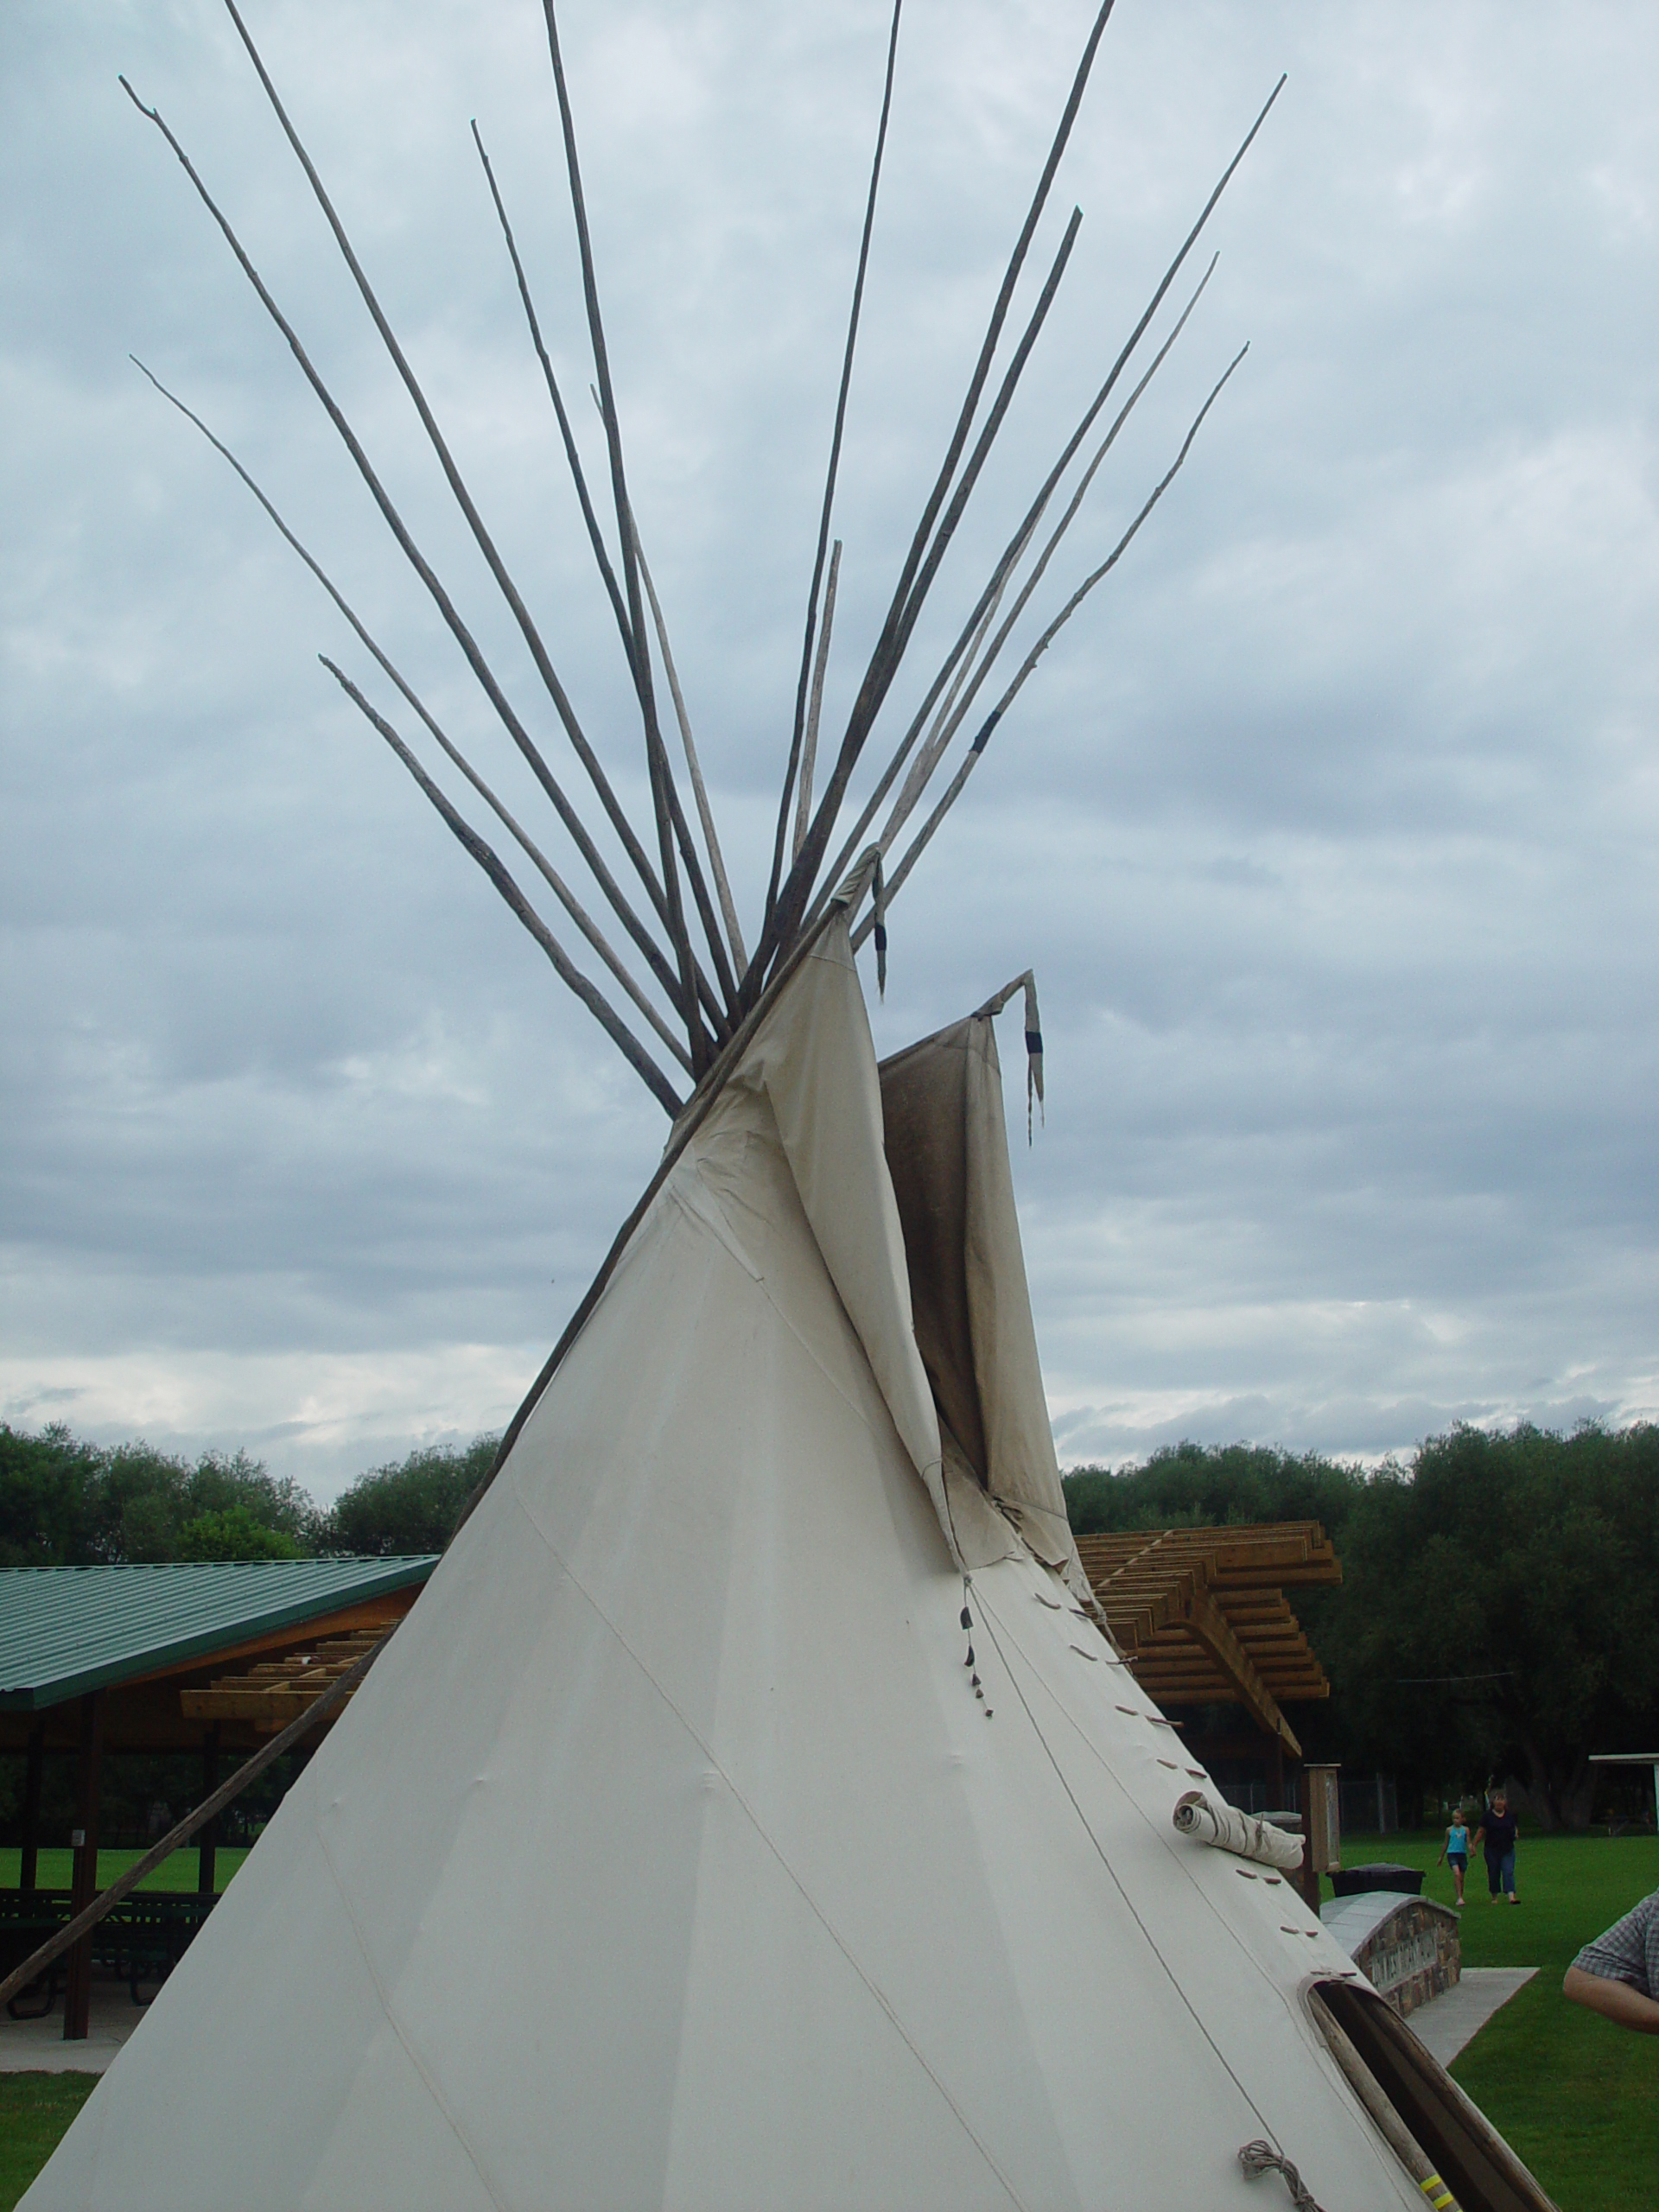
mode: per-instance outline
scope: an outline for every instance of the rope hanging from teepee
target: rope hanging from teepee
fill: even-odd
[[[1237,2154],[1241,2167],[1252,2180],[1258,2179],[1265,2173],[1277,2171],[1283,2177],[1297,2212],[1322,2212],[1315,2199],[1302,2180],[1296,2166],[1263,2139],[1255,2139],[1241,2147]]]
[[[1033,1140],[1033,1108],[1041,1109],[1045,1101],[1043,1041],[1034,970],[1029,969],[1013,979],[978,1009],[976,1018],[993,1019],[1002,1012],[1017,990],[1024,993],[1024,1037],[1027,1062],[1027,1127],[1028,1146]]]
[[[1027,1058],[1028,1146],[1033,1140],[1032,1123],[1033,1093],[1039,1107],[1044,1104],[1044,1073],[1043,1041],[1033,971],[1027,971],[1025,989],[1025,1039]]]
[[[887,973],[887,933],[886,924],[886,894],[883,867],[879,848],[875,851],[871,886],[873,930],[875,948],[879,997],[884,1001]]]

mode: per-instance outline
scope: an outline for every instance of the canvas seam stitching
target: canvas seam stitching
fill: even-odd
[[[384,2016],[473,2167],[490,2202],[500,2212],[509,2212],[506,2202],[496,2190],[460,2123],[450,2110],[443,2094],[399,2023],[360,1927],[348,1892],[333,1858],[319,1821],[314,1813],[312,1828],[321,1854],[333,1880]]]
[[[1175,1860],[1185,1879],[1256,1974],[1277,1995],[1281,1995],[1277,1985],[1240,1937],[1236,1928],[1217,1909],[1205,1887],[1194,1880],[1185,1862],[1186,1853],[1173,1848],[1164,1834],[1094,1743],[1087,1730],[1060,1699],[1027,1649],[1012,1623],[1003,1621],[1004,1631],[1067,1725],[1101,1770],[1154,1840]]]
[[[1161,1844],[1166,1842],[1161,1830],[1147,1815],[1144,1808],[1096,1746],[1086,1730],[1058,1697],[1035,1662],[1031,1659],[1013,1625],[1005,1621],[1003,1625],[1011,1643],[1028,1666],[1035,1681],[1039,1682],[1076,1736],[1107,1778],[1151,1833],[1156,1841]],[[1185,1853],[1174,1853],[1179,1869],[1195,1895],[1203,1904],[1226,1937],[1237,1951],[1253,1974],[1281,2004],[1294,2029],[1300,2033],[1303,2024],[1300,2012],[1292,1997],[1281,1989],[1240,1936],[1237,1929],[1218,1909],[1205,1887],[1194,1880],[1185,1862]],[[1396,2175],[1396,2165],[1385,2153],[1379,2139],[1370,2127],[1361,2127],[1357,2132],[1371,2150],[1376,2164],[1392,2178]],[[980,1592],[982,1611],[988,1616],[987,1625],[1006,1667],[1007,1662],[996,1637],[995,1619],[992,1618],[993,1609],[984,1599],[982,1590],[976,1584],[976,1588]],[[1316,2044],[1313,2047],[1333,2085],[1341,2089],[1342,2078],[1326,2053],[1321,2051]],[[1046,1751],[1048,1747],[1032,1715],[1033,1725]],[[1010,1672],[1010,1681],[1024,1705],[1025,1700]],[[1353,2116],[1345,2101],[1342,2105],[1344,2114],[1351,2119]],[[1254,2102],[1249,2100],[1248,2092],[1243,2092],[1255,2111]],[[1262,2125],[1268,2128],[1268,2123],[1262,2118]],[[1166,1965],[1165,1970],[1166,1974],[1170,1971]],[[1093,1831],[1089,1829],[1092,1840]]]
[[[1007,1660],[998,1636],[995,1611],[980,1592],[980,1613],[1002,1661],[1007,1677],[1096,1854],[1170,1984],[1253,2115],[1277,2144],[1277,2139],[1267,2120],[1217,2044],[1160,1948],[1154,1936],[1134,1904],[1083,1809]],[[1032,1670],[1040,1681],[1040,1672],[1033,1665]]]
[[[737,1264],[757,1283],[764,1282],[761,1268],[739,1236],[715,1195],[700,1176],[694,1177],[695,1194],[672,1178],[664,1188],[688,1222],[708,1231]],[[710,1209],[718,1216],[717,1221],[709,1217]]]
[[[751,1277],[776,1317],[844,1404],[873,1438],[880,1438],[882,1432],[830,1369],[775,1297],[765,1270]],[[836,1301],[868,1365],[868,1356],[835,1284],[815,1236],[813,1240]],[[687,1206],[683,1209],[689,1219],[704,1230],[722,1250],[726,1249],[724,1241],[709,1223],[703,1221],[693,1208]],[[877,1393],[894,1434],[898,1434],[896,1424],[877,1382]],[[906,1459],[914,1467],[915,1463],[901,1436],[898,1440]],[[943,1459],[930,1460],[929,1466],[943,1471]],[[917,1471],[925,1487],[927,1470],[920,1467]],[[718,1199],[709,1193],[712,1202],[718,1205]],[[728,1251],[727,1256],[741,1265]]]
[[[606,1610],[583,1584],[540,1525],[517,1491],[513,1499],[561,1572],[644,1677],[724,1782],[734,1801],[866,1990],[869,1993],[1010,2199],[1023,2212],[1030,2212],[1025,2202],[904,2025],[889,1999],[860,1962],[823,1907],[819,1904],[717,1756]]]
[[[1205,1886],[1193,1878],[1185,1850],[1176,1849],[1094,1743],[1088,1731],[1056,1693],[1021,1641],[1013,1623],[1003,1621],[1004,1630],[1065,1723],[1101,1770],[1154,1840],[1169,1854],[1193,1892],[1249,1964],[1254,1974],[1284,2001],[1294,2018],[1294,2010],[1273,1979],[1239,1935],[1236,1927],[1217,1906]]]

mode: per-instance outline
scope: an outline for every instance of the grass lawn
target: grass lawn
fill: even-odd
[[[1560,1985],[1566,1968],[1581,1946],[1659,1885],[1659,1840],[1651,1836],[1536,1836],[1522,1834],[1516,1864],[1517,1905],[1489,1903],[1484,1863],[1477,1858],[1468,1873],[1461,1954],[1465,1967],[1536,1966],[1541,1971],[1491,2021],[1450,2070],[1511,2144],[1564,2212],[1624,2212],[1659,2201],[1659,2037],[1634,2035],[1563,1999]],[[1454,1888],[1448,1869],[1433,1867],[1442,1838],[1433,1836],[1344,1837],[1343,1859],[1349,1866],[1381,1858],[1429,1869],[1425,1894],[1449,1905]]]
[[[97,2076],[86,2074],[22,2073],[0,2075],[0,2212],[10,2212],[43,2164],[94,2087]]]
[[[143,1890],[195,1892],[199,1878],[199,1854],[193,1846],[175,1851],[139,1885]],[[41,1849],[38,1855],[37,1885],[43,1889],[69,1889],[72,1884],[73,1853],[69,1847]],[[99,1885],[107,1887],[143,1854],[137,1849],[103,1850],[99,1853]],[[215,1859],[215,1888],[221,1891],[248,1854],[246,1847],[219,1847]],[[13,1847],[0,1849],[0,1888],[17,1886],[20,1877],[20,1851]]]

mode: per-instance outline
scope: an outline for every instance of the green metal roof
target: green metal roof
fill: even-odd
[[[436,1564],[436,1555],[0,1569],[0,1710],[37,1709],[112,1683],[153,1672],[425,1580]]]

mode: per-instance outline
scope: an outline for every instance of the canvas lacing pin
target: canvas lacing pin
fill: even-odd
[[[963,1603],[960,1616],[961,1626],[969,1637],[964,1664],[969,1672],[971,1688],[976,1699],[983,1707],[985,1717],[988,1719],[993,1717],[994,1710],[986,1700],[984,1688],[976,1670],[976,1656],[972,1641],[973,1623],[970,1601],[971,1586],[970,1579],[965,1573],[963,1579]]]

